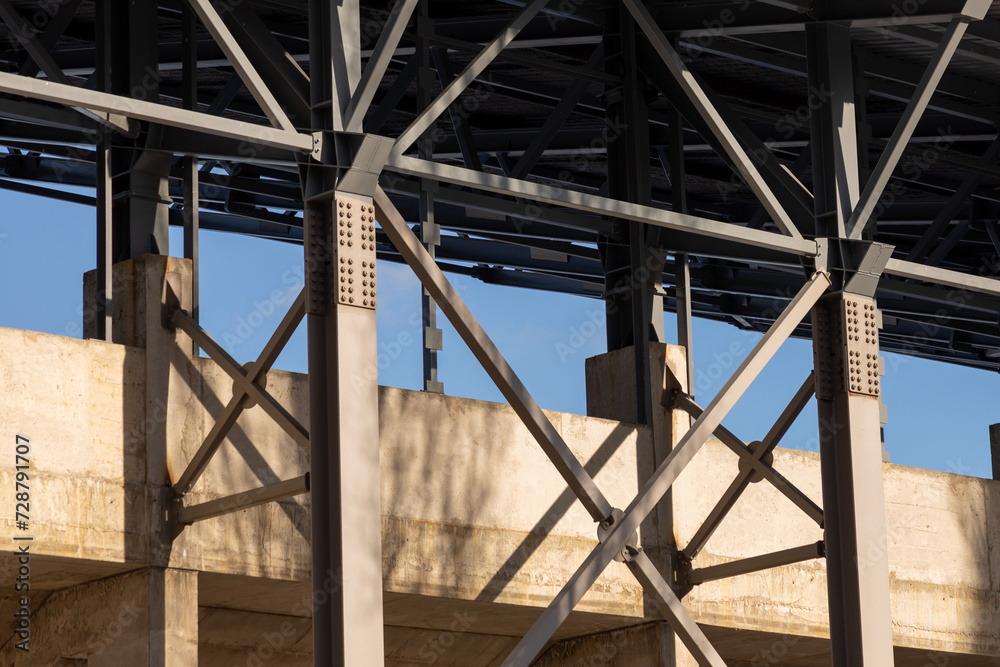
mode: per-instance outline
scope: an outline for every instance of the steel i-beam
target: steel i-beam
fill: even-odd
[[[813,309],[813,333],[817,398],[827,554],[827,572],[833,664],[837,667],[892,667],[893,651],[882,468],[882,449],[880,433],[880,396],[878,318],[875,301],[871,297],[839,292],[825,298]]]
[[[342,155],[334,132],[345,128],[347,109],[361,79],[359,1],[309,0],[311,127],[324,132],[333,145],[302,167],[305,210],[303,218],[310,404],[310,482],[312,497],[312,579],[314,600],[327,602],[313,605],[313,661],[318,667],[367,667],[384,664],[382,579],[376,307],[377,298],[374,208],[369,191],[376,179],[360,176],[352,161],[377,173],[382,163],[370,151],[371,143],[362,143],[356,155]]]

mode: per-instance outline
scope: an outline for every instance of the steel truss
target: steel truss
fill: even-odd
[[[702,666],[725,664],[679,599],[691,585],[813,558],[827,558],[834,665],[892,665],[887,566],[883,556],[859,570],[857,554],[884,533],[879,437],[879,345],[984,368],[1000,369],[1000,281],[978,269],[983,258],[1000,256],[996,162],[999,82],[949,73],[951,60],[997,62],[1000,46],[968,46],[965,34],[1000,45],[1000,33],[983,0],[928,0],[902,16],[890,1],[761,2],[721,16],[717,3],[580,2],[567,12],[548,0],[498,3],[485,14],[442,11],[435,0],[401,0],[365,39],[374,12],[365,2],[308,0],[305,15],[287,2],[94,3],[92,50],[67,47],[86,40],[77,0],[64,4],[41,32],[25,29],[24,4],[0,0],[0,18],[15,38],[0,58],[17,65],[0,74],[0,140],[9,152],[0,166],[10,179],[96,187],[94,199],[0,178],[2,188],[95,204],[97,212],[98,336],[110,338],[111,262],[145,252],[166,253],[166,225],[184,224],[184,254],[197,265],[199,229],[219,229],[303,243],[307,284],[256,361],[243,368],[198,326],[197,307],[169,318],[234,379],[234,395],[175,486],[181,525],[308,491],[312,493],[314,587],[333,572],[345,584],[314,615],[315,664],[381,665],[382,642],[377,380],[366,373],[375,356],[376,258],[407,263],[424,285],[425,389],[442,391],[436,372],[438,307],[451,322],[598,526],[599,543],[503,664],[529,665],[612,559],[625,562],[673,630]],[[692,315],[731,321],[765,335],[704,410],[686,393],[654,407],[643,379],[636,386],[637,421],[650,422],[654,410],[683,409],[695,421],[625,510],[613,508],[448,281],[444,271],[471,274],[490,282],[592,296],[607,301],[609,348],[632,348],[638,378],[649,377],[648,341],[663,340],[661,310],[677,310],[679,339],[690,351]],[[244,408],[257,403],[312,457],[310,474],[195,506],[182,503]],[[682,553],[679,572],[659,572],[635,538],[639,526],[712,434],[739,456],[739,473]],[[692,563],[745,488],[763,478],[826,530],[824,542],[703,569]],[[813,336],[816,365],[763,440],[748,445],[721,425],[727,413],[789,336]],[[824,510],[772,468],[772,451],[813,394],[824,417],[848,427],[821,437]],[[806,80],[810,90],[804,119],[748,90],[719,94],[724,78],[699,72],[696,53]],[[307,431],[266,390],[266,373],[304,316],[308,319],[311,420]],[[925,63],[896,62],[863,43],[872,34],[932,47]],[[544,118],[512,128],[490,121],[512,103]],[[929,145],[936,145],[934,163],[916,173],[902,165]],[[866,96],[905,104],[869,119]],[[181,26],[157,45],[157,19]],[[788,130],[779,141],[761,128],[785,120]],[[934,332],[921,329],[944,309],[949,319]],[[469,100],[482,96],[485,112],[473,117]]]

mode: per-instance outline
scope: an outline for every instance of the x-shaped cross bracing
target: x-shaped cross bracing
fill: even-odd
[[[588,511],[603,528],[603,538],[503,664],[510,667],[529,664],[612,560],[623,555],[630,570],[653,597],[657,607],[700,664],[717,667],[725,664],[643,551],[629,546],[632,536],[708,438],[717,430],[727,412],[831,284],[828,273],[816,272],[795,297],[662,464],[655,471],[623,514],[616,512],[514,372],[384,192],[379,188],[374,198],[378,219],[387,235],[449,320]]]
[[[305,295],[303,290],[295,300],[257,359],[245,369],[234,359],[189,316],[181,310],[175,310],[170,318],[173,325],[185,331],[234,381],[233,395],[186,469],[173,487],[180,497],[191,490],[243,410],[256,402],[298,444],[308,450],[309,435],[299,422],[264,389],[261,381],[287,343],[305,314]],[[309,488],[308,475],[296,479],[275,483],[243,494],[181,509],[180,523],[188,523],[304,492]]]

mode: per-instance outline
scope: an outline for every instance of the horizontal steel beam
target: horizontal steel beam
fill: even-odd
[[[273,483],[265,486],[198,504],[190,506],[183,506],[179,508],[177,517],[180,524],[186,525],[264,504],[303,494],[310,490],[309,472],[304,475],[290,480]]]
[[[772,553],[729,562],[709,567],[693,569],[688,575],[691,585],[697,585],[710,581],[733,577],[814,559],[825,557],[824,542],[820,541],[815,543]]]
[[[256,144],[274,147],[311,155],[315,148],[313,136],[286,130],[280,130],[144,101],[90,90],[83,88],[0,72],[0,92],[51,102],[71,107],[84,106],[90,109],[121,115],[128,118],[162,124],[207,134],[213,134],[243,141],[245,150],[252,154]]]
[[[620,219],[647,223],[655,226],[712,236],[806,257],[815,257],[818,251],[815,241],[800,239],[659,209],[588,194],[441,164],[395,154],[386,165],[387,169],[412,175],[533,200],[539,202],[607,215]]]
[[[1000,280],[993,278],[978,276],[896,259],[889,259],[884,272],[898,277],[914,279],[929,283],[1000,297]]]

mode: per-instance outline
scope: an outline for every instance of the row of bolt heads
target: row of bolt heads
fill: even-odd
[[[862,391],[861,382],[861,352],[853,350],[849,352],[849,357],[858,357],[857,359],[851,358],[849,359],[851,378],[851,391]],[[870,353],[866,353],[869,381],[868,382],[870,388],[878,389],[880,383],[878,377],[878,363],[877,355]],[[857,378],[853,377],[856,372]],[[858,383],[854,384],[856,378]]]
[[[339,245],[353,248],[353,224],[351,220],[353,216],[351,203],[341,201],[339,215]],[[361,206],[362,212],[360,216],[361,242],[362,250],[374,249],[375,233],[374,207]]]
[[[363,297],[371,297],[371,305],[374,305],[376,296],[375,277],[375,265],[374,261],[369,268],[369,261],[362,261],[362,293]],[[353,259],[340,257],[341,288],[340,289],[342,295],[349,295],[354,293],[354,276]],[[369,305],[369,298],[364,298],[363,305]],[[354,303],[354,297],[350,296],[348,299],[350,303]]]

